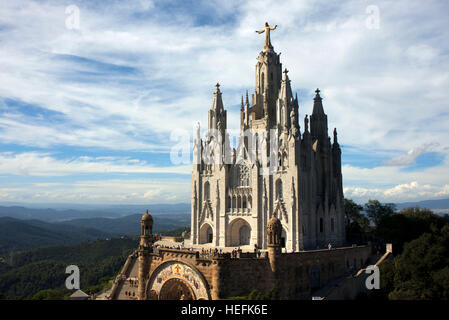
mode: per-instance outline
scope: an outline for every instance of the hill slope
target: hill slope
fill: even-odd
[[[78,243],[89,240],[93,240],[101,238],[110,238],[117,235],[111,232],[106,232],[90,228],[86,228],[81,226],[61,225],[57,225],[35,220],[21,220],[9,217],[0,217],[0,255],[12,251],[47,246]]]
[[[127,236],[139,235],[140,229],[140,220],[142,216],[140,213],[119,218],[101,218],[75,219],[56,224],[59,225],[65,225],[94,228],[105,232],[109,232],[121,235],[129,235]],[[190,214],[168,214],[166,215],[153,215],[154,224],[153,227],[153,233],[159,233],[162,231],[170,230],[191,225],[190,224]]]
[[[0,294],[4,294],[8,299],[24,299],[32,296],[42,289],[58,289],[66,293],[70,293],[65,287],[65,280],[68,276],[65,272],[67,265],[77,265],[80,270],[81,289],[98,284],[101,278],[111,278],[119,272],[129,254],[137,248],[138,243],[137,239],[124,239],[100,240],[68,246],[58,246],[27,250],[20,252],[10,253],[4,261],[0,261]]]

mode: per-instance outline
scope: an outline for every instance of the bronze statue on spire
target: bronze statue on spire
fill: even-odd
[[[265,32],[265,36],[264,51],[268,50],[269,49],[273,49],[270,39],[270,31],[276,29],[277,25],[273,26],[275,27],[269,25],[267,21],[265,24],[265,27],[261,30],[257,31],[257,30],[254,32],[258,32],[256,33],[261,34]]]

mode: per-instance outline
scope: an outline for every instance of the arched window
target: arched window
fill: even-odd
[[[323,218],[320,218],[319,222],[320,224],[320,231],[322,234],[324,227],[323,222]]]
[[[278,179],[276,182],[276,198],[278,199],[282,199],[283,197],[282,183],[281,179]]]
[[[262,71],[261,77],[262,77],[261,81],[261,85],[262,85],[261,89],[262,95],[264,92],[264,74]]]
[[[210,198],[210,185],[208,181],[206,183],[205,181],[204,188],[204,200],[209,200]]]

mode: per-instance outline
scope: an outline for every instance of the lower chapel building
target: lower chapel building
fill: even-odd
[[[190,246],[196,250],[153,249],[152,218],[147,212],[142,218],[141,240],[138,248],[128,259],[121,273],[117,278],[109,295],[109,299],[219,299],[247,294],[255,289],[265,294],[275,287],[279,298],[296,299],[310,299],[312,293],[366,265],[371,255],[371,246],[345,246],[345,234],[341,163],[341,150],[337,140],[337,130],[333,130],[333,140],[328,135],[328,124],[319,89],[316,90],[311,117],[305,116],[303,131],[299,124],[299,104],[297,95],[293,96],[287,69],[283,71],[280,56],[275,52],[270,40],[270,31],[277,29],[267,24],[257,33],[265,33],[264,47],[257,59],[255,74],[255,91],[242,97],[240,112],[240,139],[236,148],[231,148],[227,131],[227,115],[218,83],[214,93],[212,106],[208,114],[208,131],[204,139],[200,138],[199,127],[193,150],[194,160],[192,179],[191,227]],[[246,249],[237,259],[228,253],[206,256],[199,254],[202,247],[215,248],[239,247]],[[360,284],[352,281],[342,285],[337,297],[352,298]],[[256,246],[263,251],[261,257],[249,251]]]

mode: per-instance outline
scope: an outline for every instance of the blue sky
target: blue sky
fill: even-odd
[[[216,83],[220,82],[230,129],[238,130],[240,97],[247,90],[254,91],[254,69],[257,56],[263,45],[263,37],[255,33],[266,21],[279,26],[272,34],[272,42],[289,74],[300,101],[300,117],[311,113],[314,90],[320,87],[331,131],[336,126],[342,150],[343,173],[345,196],[361,202],[371,198],[397,202],[449,197],[449,72],[447,3],[443,1],[307,1],[196,1],[146,0],[114,1],[3,1],[0,5],[0,191],[0,202],[47,203],[118,203],[127,204],[189,202],[191,164],[171,162],[170,150],[178,142],[174,138],[180,131],[190,132],[198,120],[205,127]],[[75,24],[73,7],[79,14]]]

